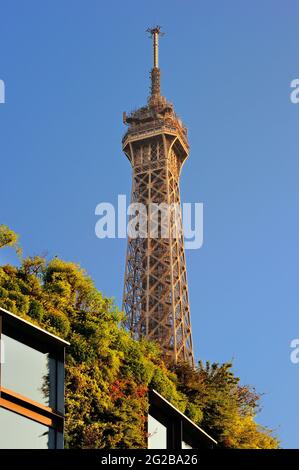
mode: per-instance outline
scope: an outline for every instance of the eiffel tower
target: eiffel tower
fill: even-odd
[[[174,363],[185,362],[194,365],[187,278],[180,200],[179,180],[182,167],[189,154],[189,147],[187,137],[187,130],[175,113],[173,105],[160,94],[160,71],[158,63],[158,46],[159,38],[162,34],[160,26],[148,30],[153,41],[153,67],[151,71],[151,92],[146,106],[134,111],[128,115],[124,114],[124,123],[129,127],[122,141],[122,149],[132,165],[132,182],[131,203],[141,203],[146,207],[147,225],[156,228],[154,237],[148,229],[147,236],[128,236],[123,302],[123,309],[126,313],[127,325],[135,339],[145,338],[158,342],[162,349],[165,361]],[[165,204],[169,208],[166,226],[164,218],[156,215],[150,207]],[[167,236],[160,236],[163,230],[167,232]]]

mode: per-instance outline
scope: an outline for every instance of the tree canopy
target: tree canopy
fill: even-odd
[[[148,408],[147,390],[152,387],[214,437],[222,447],[237,448],[277,448],[280,444],[271,430],[256,423],[255,418],[259,408],[260,396],[252,387],[240,385],[240,380],[232,373],[232,364],[199,364],[194,370],[186,364],[174,365],[164,364],[158,345],[147,341],[136,342],[122,326],[123,315],[114,304],[113,300],[104,296],[95,286],[92,280],[79,265],[56,258],[47,261],[43,256],[23,258],[19,267],[8,265],[0,266],[0,306],[69,341],[66,360],[66,448],[146,448],[146,416]],[[5,226],[0,226],[0,247],[17,246],[17,236]]]
[[[14,247],[20,257],[22,253],[20,248],[18,244],[18,235],[7,226],[2,224],[0,224],[0,248],[7,247],[9,246]]]

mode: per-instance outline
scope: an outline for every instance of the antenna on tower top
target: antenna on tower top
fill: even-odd
[[[150,33],[150,37],[152,37],[153,41],[153,67],[151,73],[151,96],[150,101],[153,102],[153,99],[160,97],[160,80],[159,57],[159,36],[164,36],[162,35],[166,34],[161,31],[161,26],[158,25],[154,27],[146,29],[146,32]]]
[[[159,59],[158,55],[159,51],[158,52],[159,44],[159,35],[164,36],[162,35],[166,34],[161,31],[161,26],[158,25],[152,28],[149,28],[145,31],[150,33],[150,37],[152,37],[153,41],[153,57],[154,61],[153,62],[153,66],[154,68],[158,68],[160,66],[158,65]]]

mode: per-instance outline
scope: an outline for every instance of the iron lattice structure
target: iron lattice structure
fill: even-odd
[[[148,220],[147,224],[148,236],[128,237],[123,303],[123,308],[127,317],[127,325],[135,339],[145,338],[159,342],[166,360],[172,362],[187,362],[194,365],[186,266],[180,200],[179,178],[183,163],[188,156],[189,148],[187,137],[187,130],[175,113],[173,106],[160,93],[160,70],[158,66],[158,40],[161,28],[157,27],[149,31],[153,37],[154,63],[151,73],[151,92],[147,105],[133,112],[128,117],[124,112],[124,121],[129,127],[122,141],[123,149],[133,168],[131,202],[145,204]],[[166,204],[169,209],[167,222],[160,216],[153,221],[153,211],[150,207],[154,204]],[[150,236],[150,221],[158,231],[158,236]],[[161,236],[162,230],[167,230],[167,236]]]

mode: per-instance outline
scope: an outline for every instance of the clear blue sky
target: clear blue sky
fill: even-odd
[[[120,149],[123,132],[122,112],[145,104],[148,93],[151,62],[150,42],[144,29],[157,23],[162,25],[167,34],[161,41],[162,92],[172,101],[189,130],[191,154],[184,168],[181,183],[182,201],[204,202],[204,247],[199,250],[186,252],[196,358],[222,362],[234,358],[234,368],[244,384],[251,384],[264,394],[259,422],[276,429],[285,447],[299,448],[298,411],[299,365],[291,365],[289,342],[299,336],[299,261],[298,238],[299,177],[298,144],[299,105],[290,104],[290,81],[299,77],[298,45],[299,41],[299,5],[297,1],[255,0],[200,1],[196,0],[133,1],[33,0],[0,0],[0,78],[6,83],[6,105],[0,105],[0,156],[1,160],[0,221],[19,232],[26,256],[44,252],[80,263],[94,279],[98,288],[121,304],[126,240],[98,240],[94,233],[96,204],[103,201],[116,202],[118,194],[130,194],[131,174],[129,163]],[[2,250],[0,263],[16,261],[10,250]]]

